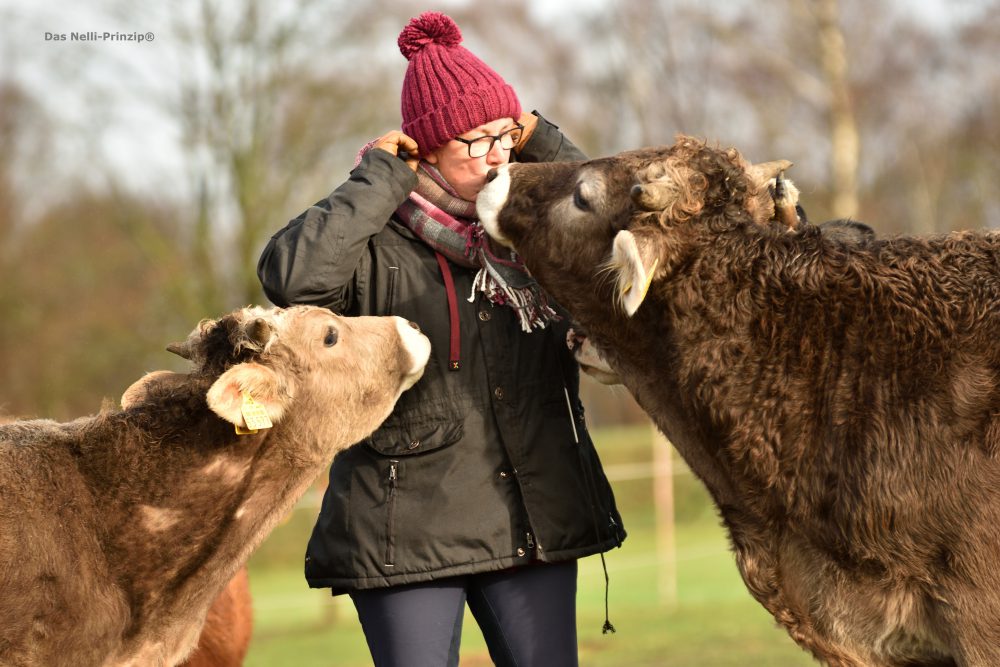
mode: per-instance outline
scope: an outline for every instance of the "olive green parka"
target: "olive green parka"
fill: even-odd
[[[393,413],[374,435],[335,456],[318,519],[307,548],[305,571],[310,587],[329,587],[336,593],[502,569],[537,561],[554,562],[586,556],[620,545],[625,535],[612,493],[587,430],[578,393],[579,370],[565,342],[568,316],[542,330],[523,333],[511,308],[491,304],[478,290],[469,302],[475,270],[449,264],[457,296],[461,362],[459,370],[449,369],[450,318],[444,279],[434,251],[394,217],[394,211],[417,185],[416,175],[402,160],[382,150],[369,150],[344,184],[272,236],[259,261],[258,274],[268,296],[276,305],[313,304],[347,315],[397,315],[417,323],[432,342],[431,357],[422,379],[401,397]],[[522,161],[586,159],[555,127],[542,119],[518,158]]]

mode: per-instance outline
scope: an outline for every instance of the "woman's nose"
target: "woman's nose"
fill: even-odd
[[[507,155],[507,151],[502,148],[499,141],[495,141],[487,154],[487,163],[493,165],[498,165],[506,162]]]

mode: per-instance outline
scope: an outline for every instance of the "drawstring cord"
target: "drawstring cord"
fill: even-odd
[[[596,511],[598,492],[593,470],[584,457],[584,451],[580,444],[579,436],[576,426],[576,421],[568,389],[564,383],[564,392],[573,430],[574,440],[577,446],[577,451],[584,469],[588,487],[592,502],[591,518],[593,522],[596,536],[600,542],[602,537]],[[600,552],[600,556],[605,582],[605,621],[602,628],[602,634],[616,633],[616,629],[609,619],[609,591],[610,583],[604,553]]]
[[[604,553],[600,551],[600,555],[605,583],[605,620],[602,629],[602,634],[616,633],[616,629],[609,619],[609,593],[610,583]],[[594,524],[595,532],[599,540],[602,539],[596,514],[591,511],[591,516]],[[587,476],[591,492],[596,498],[595,485],[592,472],[588,472]],[[589,468],[584,460],[585,467],[589,470]]]
[[[602,630],[602,634],[616,633],[616,629],[610,621],[609,618],[609,577],[603,551],[600,555],[605,581],[605,621]]]
[[[449,313],[449,327],[450,333],[449,356],[449,370],[454,371],[460,370],[460,326],[456,293],[453,277],[447,261],[441,253],[434,252],[445,284]]]

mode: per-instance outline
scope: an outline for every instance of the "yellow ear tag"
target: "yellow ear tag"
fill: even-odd
[[[654,260],[654,261],[650,269],[647,274],[640,299],[640,301],[644,300],[652,281],[656,268],[658,264],[659,258]]]
[[[640,301],[644,299],[649,288],[656,268],[658,264],[659,258],[654,260],[654,261],[652,266],[645,277],[645,282],[640,299]],[[621,293],[622,296],[626,295],[632,288],[634,284],[630,281],[622,288]]]
[[[237,425],[235,427],[236,433],[241,435],[246,434],[255,434],[261,429],[271,428],[273,425],[267,413],[265,406],[256,402],[249,393],[244,392],[241,408],[241,412],[248,429],[244,429]]]

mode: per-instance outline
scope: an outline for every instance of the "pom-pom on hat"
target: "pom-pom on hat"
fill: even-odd
[[[451,17],[439,12],[425,12],[409,22],[399,35],[398,43],[401,53],[410,61],[403,82],[401,95],[402,131],[416,141],[422,155],[432,152],[456,136],[499,118],[510,117],[516,120],[521,116],[521,107],[515,92],[497,73],[461,45],[461,32]]]

